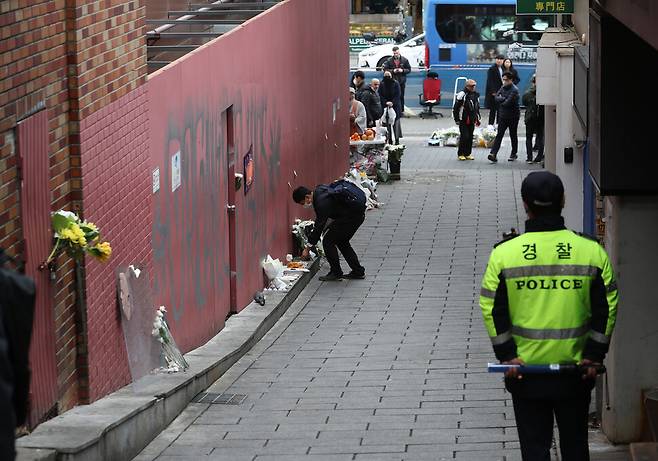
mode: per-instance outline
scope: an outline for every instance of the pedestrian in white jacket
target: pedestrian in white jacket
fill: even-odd
[[[350,86],[350,134],[358,133],[359,134],[363,134],[367,127],[367,118],[365,106],[359,101],[355,97],[356,90]]]

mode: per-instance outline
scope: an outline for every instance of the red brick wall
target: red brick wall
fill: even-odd
[[[144,27],[144,9],[141,0],[34,0],[29,2],[0,1],[0,126],[0,245],[13,255],[21,257],[22,247],[18,174],[14,138],[14,130],[18,119],[39,103],[45,104],[49,121],[49,142],[51,209],[55,211],[64,208],[82,213],[79,121],[143,84],[146,78]],[[73,263],[63,255],[57,262],[57,279],[53,286],[58,380],[58,409],[62,411],[86,399],[86,341],[83,328],[76,321]]]
[[[66,73],[66,15],[63,0],[16,2],[0,1],[0,74],[0,246],[6,248],[10,254],[22,258],[22,233],[19,209],[20,202],[16,151],[14,143],[16,122],[39,103],[45,104],[49,121],[50,188],[53,211],[64,207],[71,209],[70,168],[68,141],[68,116],[69,106]],[[58,376],[58,402],[50,402],[60,409],[67,409],[77,403],[76,344],[73,273],[73,265],[65,258],[58,258],[57,280],[54,284],[54,311],[56,334],[56,356]],[[41,415],[32,416],[38,419]]]
[[[149,169],[147,95],[145,85],[82,120],[81,126],[81,138],[83,189],[85,216],[100,227],[103,239],[109,241],[113,249],[112,258],[104,265],[88,257],[86,267],[89,380],[90,400],[95,400],[130,382],[120,316],[116,304],[116,269],[132,264],[145,268],[147,274],[151,274],[151,216],[150,212],[151,192],[151,174]]]
[[[107,107],[146,82],[146,54],[144,21],[145,9],[140,0],[67,0],[67,28],[73,32],[68,35],[69,62],[69,85],[72,104],[69,113],[70,122],[69,129],[70,157],[71,161],[70,178],[72,191],[79,191],[74,198],[84,200],[83,206],[85,217],[93,221],[87,210],[87,199],[83,191],[93,192],[94,188],[85,186],[81,167],[83,158],[91,156],[92,144],[81,145],[81,127],[94,125],[85,119],[102,110],[107,114]],[[84,326],[79,329],[83,337],[77,342],[84,344],[78,357],[77,370],[82,379],[79,391],[80,401],[87,402],[99,395],[91,383],[93,376],[98,376],[98,371],[92,367],[92,358],[98,350],[92,350],[87,334],[95,334],[106,325],[96,325],[93,308],[88,305],[88,317]],[[109,387],[125,381],[124,375],[111,375]],[[103,140],[116,140],[116,136],[110,132]],[[90,274],[95,274],[94,266]],[[91,292],[87,291],[88,299]]]

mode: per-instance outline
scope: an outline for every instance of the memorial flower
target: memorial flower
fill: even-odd
[[[87,253],[102,262],[106,262],[110,258],[112,250],[109,242],[101,241],[99,228],[93,223],[81,220],[77,214],[66,210],[61,210],[52,214],[52,227],[54,231],[55,244],[53,249],[44,264],[49,265],[52,263],[60,252],[64,252],[78,261]]]

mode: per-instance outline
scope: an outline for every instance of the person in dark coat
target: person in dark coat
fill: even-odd
[[[497,135],[488,158],[493,163],[497,163],[497,154],[500,148],[505,131],[509,128],[512,150],[508,161],[513,161],[517,159],[518,145],[518,141],[517,130],[520,117],[519,98],[519,92],[517,87],[512,83],[513,75],[506,71],[503,75],[503,85],[496,94],[495,100],[498,108],[498,126]]]
[[[398,113],[400,117],[403,115],[404,107],[404,100],[407,76],[411,71],[409,60],[401,55],[398,46],[394,46],[392,49],[394,55],[383,64],[383,71],[390,71],[394,79],[399,83],[401,91],[401,102],[402,112]]]
[[[332,191],[333,186],[345,182],[341,181],[327,185],[319,185],[313,191],[303,186],[294,189],[292,197],[294,202],[307,208],[313,208],[316,215],[313,231],[308,238],[308,244],[302,253],[303,260],[309,256],[310,248],[318,243],[326,226],[328,226],[322,241],[325,255],[330,265],[330,272],[318,279],[322,281],[337,281],[343,278],[354,279],[365,279],[365,269],[360,263],[358,257],[349,242],[365,219],[365,194],[361,191],[356,191],[363,195],[360,202],[355,206],[346,206]],[[338,250],[342,253],[351,270],[349,274],[343,275],[339,259]],[[355,185],[350,183],[345,186],[359,188]]]
[[[365,75],[363,71],[357,70],[353,75],[352,79],[350,83],[350,87],[355,89],[355,96],[357,101],[360,101],[360,97],[362,93],[368,86],[365,80]]]
[[[25,424],[27,415],[29,388],[30,381],[29,352],[32,330],[36,289],[33,280],[16,271],[5,266],[9,261],[14,261],[0,247],[0,460],[13,460],[15,456],[15,429]]]
[[[479,126],[480,122],[480,118],[479,93],[475,91],[476,85],[475,80],[469,79],[466,83],[465,88],[456,95],[455,104],[453,108],[453,118],[458,125],[460,130],[460,138],[457,153],[459,160],[474,160],[472,153],[473,135],[475,126]]]
[[[514,85],[518,85],[520,81],[520,80],[517,69],[515,68],[514,68],[512,60],[508,58],[506,58],[503,62],[503,69],[502,67],[503,72],[510,72],[513,76],[512,80]]]
[[[497,55],[494,63],[487,71],[487,77],[485,101],[485,107],[489,109],[489,116],[488,123],[491,128],[495,122],[497,109],[495,101],[495,95],[502,85],[502,75],[503,73],[502,68],[504,60],[504,55]]]
[[[15,456],[15,438],[16,420],[12,397],[14,392],[13,376],[11,364],[9,356],[9,344],[5,330],[2,314],[0,317],[0,416],[0,455],[0,459],[5,460],[14,460]]]
[[[378,91],[380,84],[379,79],[374,78],[368,87],[363,90],[360,101],[365,106],[367,118],[367,127],[375,127],[376,121],[380,119],[383,113],[380,97]]]
[[[544,156],[544,107],[536,103],[536,83],[535,76],[533,75],[530,87],[523,96],[522,100],[523,104],[526,108],[525,112],[526,140],[527,163],[542,163]],[[532,158],[533,145],[533,135],[536,139],[535,143],[538,153],[535,159]]]
[[[395,120],[393,123],[391,137],[396,139],[391,139],[391,143],[399,144],[399,139],[401,136],[401,127],[400,118],[403,110],[401,103],[401,92],[399,83],[395,80],[394,80],[390,71],[386,71],[382,82],[379,88],[379,94],[382,107],[382,114],[384,114],[387,108],[392,107],[395,113]]]

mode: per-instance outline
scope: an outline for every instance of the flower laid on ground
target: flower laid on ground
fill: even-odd
[[[162,354],[167,366],[168,371],[186,370],[189,366],[176,344],[174,340],[165,317],[166,309],[164,306],[160,306],[156,311],[155,319],[153,323],[152,336],[156,338],[161,345]]]
[[[483,127],[479,132],[477,137],[479,142],[478,142],[481,147],[491,147],[492,144],[496,137],[497,133],[495,129],[487,127]]]
[[[428,140],[428,144],[431,145],[456,146],[458,144],[460,135],[459,128],[455,126],[451,127],[434,131]]]
[[[96,258],[101,262],[105,262],[110,258],[112,250],[110,244],[100,240],[100,232],[98,228],[94,223],[81,220],[78,215],[72,212],[64,210],[60,210],[52,215],[52,226],[54,231],[55,245],[45,263],[46,265],[51,263],[57,256],[60,251],[64,251],[70,256],[79,261],[87,253]]]

